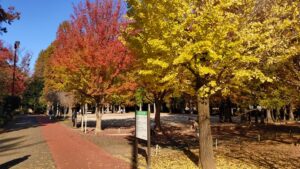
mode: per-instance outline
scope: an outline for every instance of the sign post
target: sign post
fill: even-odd
[[[151,146],[150,131],[150,112],[151,111],[147,112],[147,169],[150,169],[151,165]]]
[[[151,159],[151,150],[150,131],[150,113],[146,111],[137,111],[135,114],[136,129],[135,132],[135,154],[136,152],[135,158],[136,166],[138,161],[137,159],[138,155],[138,139],[146,140],[147,142],[147,169],[150,169]],[[137,165],[136,167],[138,167]]]

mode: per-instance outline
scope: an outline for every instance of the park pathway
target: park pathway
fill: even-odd
[[[48,146],[43,137],[41,131],[42,126],[36,119],[37,116],[30,116],[22,115],[18,116],[3,129],[0,129],[0,169],[54,169],[56,168],[52,158],[52,156],[48,148]]]
[[[109,154],[94,144],[84,139],[77,133],[72,129],[58,123],[52,123],[45,117],[39,117],[38,120],[42,127],[42,134],[49,147],[49,149],[55,162],[57,168],[60,169],[125,169],[130,168],[129,164],[119,159],[114,158]]]

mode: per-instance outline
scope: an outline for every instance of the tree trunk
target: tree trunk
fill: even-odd
[[[154,102],[153,107],[153,113],[156,114],[156,104]]]
[[[46,113],[49,117],[50,114],[49,113],[51,108],[49,103],[47,103]]]
[[[72,116],[72,106],[68,106],[68,111],[67,116],[70,117]]]
[[[252,112],[254,111],[251,110],[247,113],[248,119],[249,124],[251,124],[252,120]]]
[[[169,113],[172,114],[173,112],[173,102],[171,98],[169,101]]]
[[[278,108],[276,108],[276,121],[277,123],[280,119],[280,109]]]
[[[213,143],[212,139],[210,122],[209,103],[209,98],[203,99],[199,97],[201,96],[197,96],[198,117],[199,129],[199,158],[200,156],[198,165],[200,166],[201,165],[203,169],[216,169],[216,166],[213,153]]]
[[[276,119],[275,116],[276,118],[275,113],[274,111],[276,110],[272,109],[269,111],[271,112],[271,116],[273,120],[274,123]]]
[[[263,110],[258,111],[260,112],[260,123],[263,124],[266,122],[264,121],[265,119],[264,115],[265,117],[265,111]]]
[[[240,122],[241,120],[241,123],[243,123],[247,122],[247,115],[246,110],[243,106],[243,108],[241,108],[241,113],[242,113],[241,118]]]
[[[267,109],[266,114],[266,123],[268,124],[269,123],[273,123],[274,122],[272,118],[271,111],[270,109]]]
[[[193,100],[189,100],[189,108],[190,114],[193,114],[192,101]]]
[[[110,109],[109,111],[110,105],[109,103],[106,108],[106,113],[109,113]]]
[[[289,111],[289,121],[294,121],[294,116],[293,112],[294,106],[291,102],[290,104]]]
[[[139,111],[142,111],[142,104],[140,102],[139,107]]]
[[[96,123],[95,134],[97,134],[97,133],[102,131],[102,129],[101,125],[102,123],[101,124],[102,121],[102,115],[103,115],[100,111],[99,105],[97,103],[95,112],[96,116]]]
[[[64,119],[66,119],[68,108],[69,107],[66,107],[63,109],[64,113]]]
[[[259,114],[258,110],[256,110],[254,111],[255,115],[254,113],[255,117],[255,123],[258,124],[258,114]]]
[[[224,121],[224,110],[219,108],[219,122],[223,123]]]
[[[286,106],[283,108],[283,121],[286,122],[287,109]]]
[[[233,123],[232,122],[232,116],[231,111],[231,107],[227,107],[229,105],[226,106],[224,114],[225,118],[225,122]]]
[[[118,107],[118,112],[121,113],[122,113],[120,104]]]
[[[155,116],[155,129],[159,131],[161,131],[161,126],[160,117],[161,105],[161,101],[159,99],[155,99],[155,111],[156,109]]]

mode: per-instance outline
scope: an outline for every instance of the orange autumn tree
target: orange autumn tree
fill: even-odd
[[[133,60],[133,57],[124,45],[120,42],[119,37],[121,30],[126,24],[122,19],[121,1],[116,2],[109,0],[97,0],[93,2],[87,0],[83,3],[80,3],[74,10],[71,20],[64,23],[59,28],[56,41],[54,43],[54,52],[51,61],[53,72],[53,78],[59,83],[58,88],[65,91],[72,92],[83,102],[89,101],[96,104],[96,132],[101,130],[101,120],[102,114],[99,110],[109,101],[108,99],[111,94],[122,90],[122,85],[126,80],[123,75],[128,69]],[[128,85],[123,85],[127,87]]]

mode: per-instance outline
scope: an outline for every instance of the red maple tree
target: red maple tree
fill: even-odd
[[[108,102],[107,96],[117,91],[121,91],[122,83],[127,79],[122,76],[129,69],[133,59],[132,55],[119,39],[122,28],[127,25],[122,18],[121,1],[116,2],[109,0],[97,0],[93,2],[86,0],[85,3],[81,3],[76,7],[74,7],[74,13],[70,21],[66,21],[60,26],[57,34],[57,38],[54,44],[55,48],[52,60],[52,64],[59,69],[64,71],[60,71],[63,75],[57,77],[64,77],[63,86],[69,90],[74,91],[82,97],[89,98],[98,105],[97,108],[98,112],[105,102]],[[97,129],[100,129],[100,124],[99,120],[97,124]],[[129,88],[127,84],[125,88]]]
[[[1,93],[5,95],[11,94],[12,90],[12,86],[13,66],[13,61],[14,57],[13,50],[7,47],[6,48],[4,44],[1,40],[0,43],[0,75],[0,79]],[[26,81],[28,76],[29,70],[29,63],[31,58],[31,54],[27,54],[22,58],[21,63],[17,65],[15,72],[15,94],[17,95],[21,95],[24,91],[26,87]],[[19,59],[18,55],[17,54],[16,61],[17,63]]]

